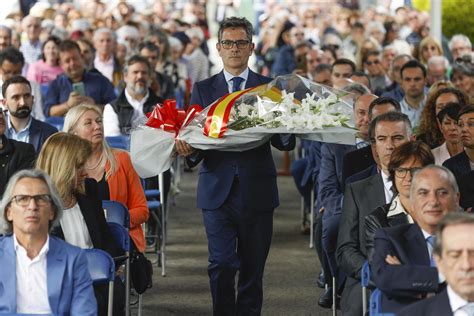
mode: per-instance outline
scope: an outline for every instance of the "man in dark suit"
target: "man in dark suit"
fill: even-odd
[[[371,146],[367,146],[351,151],[345,154],[343,160],[342,179],[343,187],[347,183],[346,179],[356,174],[361,173],[355,179],[363,180],[365,175],[374,175],[370,172],[374,169],[372,168],[376,163],[375,158],[373,154]],[[385,97],[379,97],[371,102],[368,109],[369,121],[382,114],[391,111],[401,112],[400,104],[396,100]],[[350,181],[354,183],[354,178]],[[369,137],[373,139],[373,135]]]
[[[335,256],[338,226],[341,214],[341,204],[343,196],[344,188],[341,181],[342,165],[342,161],[344,154],[356,148],[355,144],[350,145],[327,143],[321,145],[321,162],[319,176],[318,197],[320,201],[319,207],[324,209],[322,221],[322,245],[330,267],[330,271],[326,271],[327,281],[330,285],[318,302],[321,307],[330,307],[332,302],[332,275],[337,277],[338,271]],[[369,93],[360,96],[355,100],[353,108],[355,128],[359,130],[356,136],[357,141],[364,142],[368,142],[368,128],[369,120],[368,113],[369,103],[377,97]]]
[[[474,164],[474,106],[465,106],[460,110],[458,118],[458,124],[461,129],[461,139],[464,147],[464,151],[450,158],[443,163],[443,166],[447,167],[454,175],[459,184],[460,179],[461,180],[462,176],[468,173],[472,170],[472,164]]]
[[[442,287],[438,284],[445,280],[438,273],[433,257],[436,227],[446,213],[458,211],[459,207],[459,192],[455,178],[450,171],[443,167],[435,165],[431,165],[415,173],[412,177],[410,196],[413,214],[416,224],[409,224],[381,229],[376,232],[374,242],[374,254],[372,263],[373,277],[376,285],[382,292],[381,310],[385,313],[395,313],[404,307],[425,297],[429,293],[435,293]]]
[[[215,315],[260,315],[263,296],[262,280],[265,263],[271,243],[273,216],[273,210],[279,205],[275,168],[271,153],[270,143],[280,150],[292,150],[295,144],[294,137],[287,135],[274,135],[270,141],[257,148],[241,152],[226,152],[214,150],[196,151],[187,143],[177,140],[176,147],[178,153],[187,157],[187,162],[191,167],[203,160],[199,177],[197,193],[197,206],[203,210],[203,217],[208,239],[209,255],[208,271],[213,301],[213,311]],[[248,68],[248,60],[255,48],[252,42],[252,25],[244,18],[231,17],[223,21],[220,25],[216,47],[224,65],[224,70],[216,75],[195,84],[192,93],[191,104],[199,104],[205,107],[224,95],[234,91],[267,83],[272,79],[256,74]],[[239,270],[238,295],[235,299],[235,275]]]
[[[2,91],[4,98],[4,104],[8,110],[8,115],[6,135],[8,138],[29,143],[34,146],[36,153],[40,151],[43,144],[49,136],[57,132],[56,128],[46,123],[39,121],[31,116],[34,100],[31,90],[31,86],[28,80],[21,76],[14,76],[4,82],[2,87]]]
[[[474,214],[454,212],[447,215],[441,220],[436,231],[436,241],[434,249],[434,258],[438,269],[446,279],[447,288],[439,294],[430,298],[411,305],[401,310],[397,315],[404,316],[414,315],[423,316],[437,315],[442,316],[465,315],[472,315],[474,304],[474,262],[473,258],[474,248],[474,240],[471,235],[474,229]],[[464,310],[465,314],[459,312]]]
[[[364,223],[365,217],[377,207],[389,203],[393,196],[391,181],[388,177],[388,165],[391,154],[396,147],[412,140],[411,125],[407,116],[398,112],[388,112],[375,118],[371,123],[370,129],[374,130],[376,151],[380,160],[381,172],[366,179],[347,185],[345,189],[342,214],[340,221],[337,244],[336,257],[339,266],[347,277],[341,300],[341,309],[345,315],[362,315],[362,300],[360,282],[360,271],[365,260],[367,260],[365,238]]]

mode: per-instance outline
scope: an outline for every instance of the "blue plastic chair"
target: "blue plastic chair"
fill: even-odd
[[[45,122],[57,128],[59,132],[63,130],[64,122],[64,117],[49,116],[51,117],[45,117]]]
[[[130,136],[120,135],[118,136],[108,136],[107,135],[106,140],[110,147],[121,149],[128,151],[130,150]]]
[[[118,245],[122,247],[125,252],[126,259],[125,268],[125,287],[126,293],[125,297],[126,299],[125,303],[126,307],[126,316],[129,316],[130,312],[130,239],[129,234],[130,220],[130,216],[128,208],[121,203],[117,201],[103,200],[102,205],[105,211],[106,219],[110,227],[115,226],[109,224],[116,224],[121,226],[122,230],[120,233],[118,228],[111,228],[111,233],[113,234]]]
[[[108,295],[108,309],[107,316],[113,316],[113,299],[114,291],[115,269],[115,265],[113,260],[111,256],[106,252],[100,249],[83,249],[87,260],[89,273],[90,273],[93,284],[100,284],[107,283],[109,284]]]

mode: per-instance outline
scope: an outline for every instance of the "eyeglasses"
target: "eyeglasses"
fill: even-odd
[[[224,49],[231,49],[234,45],[235,44],[238,49],[244,49],[248,47],[250,43],[250,41],[248,40],[239,40],[235,41],[229,40],[221,40],[220,43]]]
[[[16,195],[12,197],[12,201],[15,201],[16,204],[20,206],[25,207],[29,205],[32,198],[33,199],[34,199],[36,205],[39,206],[44,206],[50,204],[52,200],[51,196],[48,194],[39,194],[37,195]]]
[[[375,65],[380,63],[380,61],[378,60],[374,60],[376,61],[371,62],[373,61],[368,61],[364,62],[367,64],[365,65],[371,66],[373,63]]]
[[[395,173],[395,176],[399,178],[405,178],[408,173],[410,173],[410,176],[413,176],[414,173],[421,169],[422,168],[417,167],[411,168],[403,168],[399,167],[401,168],[396,168],[394,169]]]
[[[474,61],[472,57],[472,54],[466,54],[461,57],[456,58],[455,63],[459,64],[466,63],[474,63]]]

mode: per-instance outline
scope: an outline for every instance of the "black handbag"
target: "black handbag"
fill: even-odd
[[[152,263],[147,259],[143,253],[134,250],[130,256],[130,276],[133,288],[135,289],[138,294],[144,293],[147,289],[152,287],[152,280],[153,270]]]

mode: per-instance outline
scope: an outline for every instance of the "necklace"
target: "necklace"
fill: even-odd
[[[88,170],[93,170],[100,166],[102,162],[104,155],[103,153],[102,153],[99,160],[98,160],[97,164],[93,167],[88,167],[86,164],[85,168]]]

